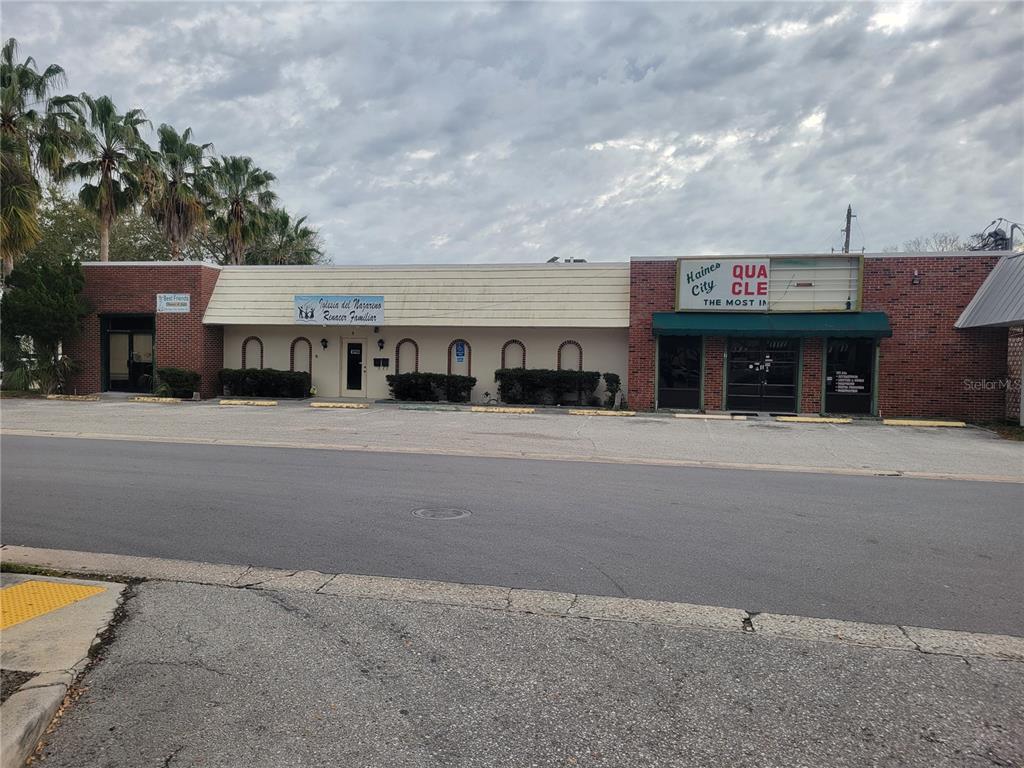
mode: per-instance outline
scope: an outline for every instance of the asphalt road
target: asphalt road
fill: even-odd
[[[1021,515],[1024,485],[506,459],[171,444],[5,436],[2,441],[3,543],[335,572],[362,573],[683,601],[793,614],[1024,635],[1024,526]],[[423,506],[471,509],[471,516],[450,520],[421,519],[410,512]]]

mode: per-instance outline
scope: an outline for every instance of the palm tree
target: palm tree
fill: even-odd
[[[141,109],[134,109],[120,115],[112,100],[105,95],[95,99],[83,93],[80,99],[85,108],[81,116],[83,128],[79,144],[79,160],[68,163],[64,168],[63,177],[85,180],[79,192],[79,201],[97,216],[99,223],[100,261],[109,261],[110,229],[121,212],[133,208],[141,197],[147,166],[152,162],[152,152],[141,137],[139,127],[149,123]]]
[[[255,166],[250,157],[238,156],[225,156],[211,161],[210,169],[215,190],[215,214],[213,220],[214,229],[225,239],[230,263],[238,265],[243,263],[246,246],[256,240],[265,228],[268,215],[277,197],[268,187],[276,179],[274,175]]]
[[[293,220],[288,212],[282,208],[275,208],[268,214],[265,231],[244,259],[248,264],[310,264],[319,263],[323,256],[321,239],[317,230],[305,225],[306,216]]]
[[[76,99],[71,96],[52,96],[53,91],[65,83],[64,69],[52,64],[40,72],[33,58],[17,61],[18,46],[15,38],[9,38],[0,49],[0,247],[3,275],[10,274],[16,258],[20,257],[42,237],[36,216],[42,193],[36,171],[41,170],[53,175],[59,172],[64,161],[72,155],[77,136],[75,114],[72,109]]]
[[[212,193],[211,178],[204,165],[205,156],[212,144],[197,145],[191,142],[192,131],[189,127],[179,135],[171,125],[163,124],[158,128],[159,150],[155,155],[144,185],[148,187],[144,206],[169,244],[173,261],[182,259],[182,250],[195,230],[205,225],[207,203]]]

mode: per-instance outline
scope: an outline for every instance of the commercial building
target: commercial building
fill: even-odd
[[[958,321],[1000,259],[998,254],[973,252],[944,254],[798,255],[692,257],[604,263],[349,267],[218,267],[188,263],[85,264],[86,296],[94,308],[83,333],[66,351],[83,366],[72,385],[79,392],[149,389],[156,367],[175,366],[199,371],[203,398],[220,395],[216,372],[224,366],[309,370],[318,396],[378,399],[388,397],[387,374],[421,371],[474,375],[473,402],[497,400],[494,371],[503,367],[576,369],[618,373],[631,408],[965,418],[981,422],[1019,413],[1020,336],[1012,321],[978,324]]]

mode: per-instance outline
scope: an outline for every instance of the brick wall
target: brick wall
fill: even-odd
[[[676,261],[632,261],[630,265],[630,307],[628,397],[629,407],[641,410],[650,410],[654,408],[655,388],[655,344],[652,331],[652,313],[658,311],[670,311],[674,309],[675,291]],[[709,385],[706,375],[705,388]]]
[[[100,314],[156,314],[155,353],[157,367],[179,367],[197,371],[201,374],[201,397],[211,397],[217,394],[216,372],[223,366],[223,332],[221,327],[204,327],[201,321],[219,274],[218,268],[198,264],[87,264],[83,266],[86,281],[84,293],[93,311],[85,320],[83,333],[66,347],[66,353],[82,367],[71,382],[69,390],[81,394],[102,391]],[[188,313],[156,313],[156,293],[190,293],[192,310]]]
[[[1006,419],[1019,424],[1020,415],[1022,384],[1022,356],[1024,356],[1024,327],[1009,328],[1008,335],[1007,360],[1007,371],[1008,385],[1006,389]]]
[[[800,401],[797,409],[802,413],[820,413],[822,406],[822,382],[823,348],[824,343],[822,338],[802,338],[801,359],[802,364],[800,388]]]
[[[978,421],[1004,418],[1006,405],[1005,392],[1000,389],[975,388],[972,383],[1006,378],[1007,329],[954,329],[955,322],[1000,257],[977,253],[951,255],[878,257],[865,259],[863,310],[886,312],[893,330],[893,337],[881,340],[878,382],[880,416],[953,417]],[[913,284],[915,270],[920,283]]]
[[[957,330],[952,326],[997,261],[998,255],[976,254],[874,257],[865,259],[864,290],[864,311],[885,311],[893,328],[894,336],[881,342],[879,376],[879,408],[882,416],[957,417],[978,421],[1001,418],[1010,411],[1005,388],[972,388],[971,382],[1006,379],[1007,372],[1007,329]],[[655,407],[655,345],[652,332],[652,312],[674,310],[676,261],[631,261],[629,357],[630,406],[644,411]],[[814,413],[821,409],[822,340],[803,340],[803,366],[800,411]],[[723,407],[722,370],[725,339],[705,338],[704,409],[717,411]],[[914,269],[921,282],[913,285]]]

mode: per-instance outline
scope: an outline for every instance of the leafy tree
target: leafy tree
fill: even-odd
[[[211,179],[204,166],[204,157],[211,144],[198,145],[191,142],[192,130],[188,127],[181,135],[166,123],[158,128],[159,149],[150,168],[151,185],[144,206],[169,244],[171,260],[183,259],[182,250],[194,232],[206,224],[206,202],[212,195]]]
[[[152,154],[140,134],[140,126],[148,123],[142,110],[134,109],[119,115],[113,101],[107,96],[95,98],[83,93],[80,99],[85,108],[81,115],[83,127],[79,148],[79,160],[68,163],[64,170],[64,178],[85,180],[79,192],[80,202],[97,216],[99,227],[99,261],[109,261],[111,227],[121,213],[133,209],[142,195],[143,179]]]
[[[45,192],[39,210],[39,224],[42,235],[37,244],[25,254],[25,261],[40,260],[56,262],[69,256],[85,261],[97,261],[99,256],[98,224],[95,216],[75,199],[71,198],[60,186],[52,185]],[[131,211],[119,217],[111,230],[110,261],[161,261],[171,259],[169,246],[150,216],[137,211]]]
[[[65,258],[57,262],[38,260],[21,262],[5,281],[7,290],[0,306],[0,324],[3,334],[5,371],[23,369],[22,382],[36,381],[43,391],[49,393],[62,388],[73,369],[73,363],[62,354],[62,345],[79,335],[89,308],[82,294],[85,280],[79,260],[71,258]],[[23,344],[25,339],[31,339],[30,345]],[[12,350],[21,351],[21,355],[12,354]]]
[[[249,264],[315,264],[324,262],[321,239],[318,230],[305,225],[306,216],[293,220],[288,212],[281,207],[268,213],[265,230],[244,256],[244,263]]]
[[[10,274],[14,264],[41,236],[36,215],[41,195],[37,171],[56,174],[73,151],[77,137],[77,126],[73,109],[76,99],[71,96],[53,96],[53,91],[65,83],[64,69],[52,64],[40,72],[31,56],[19,63],[17,41],[10,37],[0,49],[0,251],[4,275]]]
[[[252,243],[265,231],[267,218],[277,197],[269,187],[275,179],[274,175],[255,166],[250,157],[238,156],[224,156],[211,162],[210,167],[215,192],[213,226],[215,231],[225,239],[229,263],[237,265],[243,264],[246,246]]]

